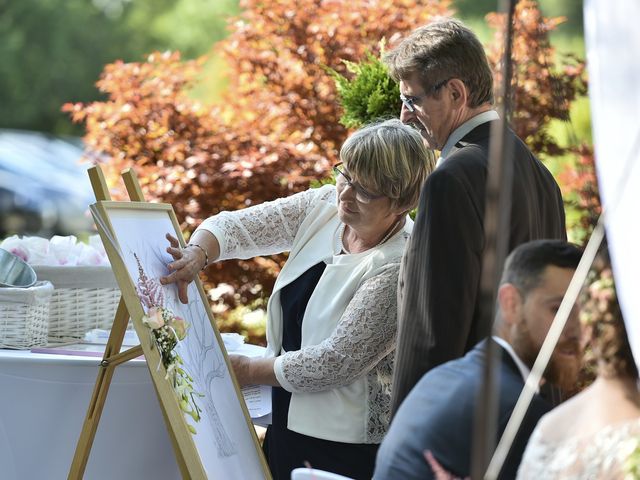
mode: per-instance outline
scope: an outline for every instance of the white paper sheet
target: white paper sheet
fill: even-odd
[[[242,393],[250,415],[254,423],[261,426],[266,426],[271,424],[271,413],[272,409],[271,398],[271,387],[263,385],[250,385],[242,388]],[[224,341],[225,337],[232,334],[224,334],[223,332],[222,337],[228,352],[232,354],[245,355],[249,357],[262,357],[267,348],[250,344],[243,344],[239,346],[234,345],[233,349],[229,348],[230,342]]]

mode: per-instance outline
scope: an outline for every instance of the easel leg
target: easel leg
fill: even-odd
[[[187,479],[191,478],[183,455],[181,450],[178,445],[174,432],[170,425],[165,409],[164,404],[161,399],[158,391],[156,386],[154,382],[152,382],[158,399],[160,408],[162,412],[166,427],[176,456],[176,460],[181,473],[183,479]]]
[[[101,415],[116,365],[109,364],[106,360],[112,355],[120,351],[129,319],[129,315],[123,299],[121,297],[115,316],[111,332],[100,367],[91,400],[76,449],[68,477],[69,480],[82,479],[84,474]]]

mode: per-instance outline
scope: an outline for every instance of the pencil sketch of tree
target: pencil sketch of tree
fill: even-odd
[[[228,372],[223,356],[207,315],[195,288],[190,288],[189,296],[191,300],[187,307],[191,321],[191,326],[186,341],[181,343],[185,345],[191,360],[190,371],[200,392],[207,392],[204,397],[204,406],[214,434],[219,457],[229,457],[237,454],[238,452],[235,444],[229,436],[222,422],[215,405],[211,393],[214,389],[214,383],[216,379],[225,378]]]
[[[168,273],[166,266],[172,259],[159,247],[148,246],[142,250],[144,259],[142,261],[136,252],[132,252],[138,267],[138,278],[136,289],[142,303],[148,308],[155,306],[164,305],[174,312],[179,312],[182,317],[188,320],[190,325],[186,338],[178,345],[182,356],[190,359],[188,371],[193,379],[196,392],[212,392],[214,380],[224,378],[227,373],[226,364],[205,310],[196,289],[192,286],[189,290],[190,303],[185,306],[179,302],[175,293],[175,286],[162,286],[159,281],[159,277]],[[205,410],[214,436],[218,457],[229,457],[238,454],[236,446],[225,429],[210,393],[203,397]]]

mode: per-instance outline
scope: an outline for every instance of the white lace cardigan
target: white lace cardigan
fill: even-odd
[[[268,304],[267,356],[277,356],[274,369],[276,377],[282,386],[292,394],[288,417],[288,428],[299,433],[328,440],[350,443],[379,443],[387,430],[390,418],[390,401],[392,369],[397,330],[397,287],[399,267],[405,244],[413,225],[409,217],[404,228],[382,245],[358,254],[333,255],[337,229],[340,223],[337,213],[335,186],[328,185],[235,212],[223,212],[204,221],[200,227],[214,234],[220,243],[221,259],[246,258],[289,251],[289,257],[278,277]],[[328,264],[308,303],[302,325],[302,348],[298,351],[285,352],[282,348],[282,330],[283,326],[280,291],[312,266],[324,260]]]

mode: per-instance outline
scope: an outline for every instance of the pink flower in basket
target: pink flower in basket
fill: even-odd
[[[16,234],[3,240],[0,244],[0,248],[1,248],[15,255],[27,263],[29,260],[29,252],[27,248],[23,245],[21,240]]]
[[[23,247],[15,247],[10,250],[10,252],[24,261],[27,262],[29,258],[28,253]]]

